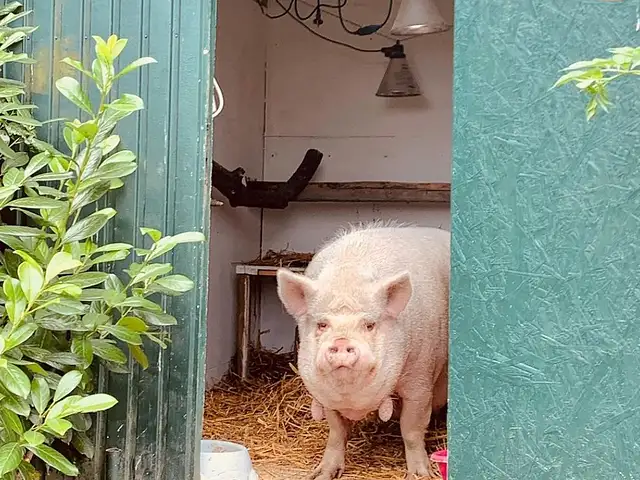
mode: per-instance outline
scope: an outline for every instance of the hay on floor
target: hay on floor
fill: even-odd
[[[263,255],[249,262],[249,264],[255,265],[292,268],[297,267],[306,268],[309,263],[312,259],[314,254],[306,252],[295,252],[287,249],[279,251],[269,250]]]
[[[294,361],[293,354],[283,354],[262,351],[252,353],[251,380],[243,385],[237,377],[231,375],[206,394],[204,426],[204,438],[238,442],[247,446],[257,471],[310,472],[317,464],[322,456],[328,432],[326,421],[317,422],[312,419],[310,409],[311,399],[300,378],[291,367]],[[345,479],[397,480],[404,479],[405,465],[403,446],[398,423],[392,420],[386,423],[379,421],[374,413],[364,420],[355,424],[347,449]],[[426,435],[428,453],[446,447],[446,433],[444,418],[435,418]],[[265,478],[278,478],[276,473]],[[304,478],[301,473],[294,478]]]

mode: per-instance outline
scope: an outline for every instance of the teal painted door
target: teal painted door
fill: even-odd
[[[578,60],[607,55],[606,48],[637,44],[635,1],[532,0],[517,2],[462,0],[456,4],[451,329],[450,442],[452,480],[627,480],[640,478],[640,390],[636,384],[640,374],[639,269],[640,261],[640,171],[637,164],[640,147],[640,101],[637,78],[613,87],[615,109],[587,124],[583,110],[587,100],[570,87],[549,91],[562,68]]]
[[[167,233],[195,230],[209,233],[210,164],[209,103],[214,54],[215,0],[25,0],[25,8],[35,11],[28,21],[41,27],[26,43],[26,47],[39,64],[27,72],[27,82],[34,102],[40,107],[36,116],[42,119],[79,116],[79,112],[54,92],[54,81],[62,76],[75,74],[59,62],[67,56],[89,62],[93,52],[92,34],[107,37],[111,32],[128,39],[129,43],[120,61],[122,67],[135,57],[152,56],[159,62],[126,77],[114,93],[132,92],[141,95],[147,107],[141,114],[127,119],[119,130],[124,145],[138,154],[140,167],[122,192],[112,199],[119,214],[111,233],[114,240],[141,244],[140,226],[155,227]],[[97,457],[87,473],[87,479],[100,480],[105,466],[107,480],[153,479],[158,480],[192,479],[198,460],[203,406],[208,246],[198,245],[177,249],[172,259],[176,271],[194,279],[197,287],[188,294],[170,302],[167,309],[179,320],[179,326],[171,329],[172,344],[166,352],[147,346],[151,367],[144,373],[134,366],[132,375],[101,375],[101,386],[120,400],[119,404],[97,423]],[[46,130],[53,144],[62,144],[61,128],[53,123]]]

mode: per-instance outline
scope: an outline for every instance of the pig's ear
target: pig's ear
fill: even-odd
[[[394,318],[398,317],[406,307],[412,295],[412,286],[409,272],[405,271],[382,281],[379,287],[378,294],[385,306],[385,310],[388,315]]]
[[[313,281],[307,277],[292,272],[286,269],[279,269],[277,273],[278,294],[280,299],[288,313],[297,318],[307,312],[309,299],[315,293],[316,289]]]

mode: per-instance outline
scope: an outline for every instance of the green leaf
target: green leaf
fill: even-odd
[[[49,360],[53,362],[59,363],[63,365],[74,366],[80,365],[83,361],[76,355],[71,353],[65,352],[58,352],[56,353],[51,353],[48,357]]]
[[[92,141],[95,137],[98,131],[98,125],[93,121],[88,121],[81,124],[77,125],[71,127],[85,139]]]
[[[166,291],[176,293],[178,294],[183,293],[190,291],[194,287],[194,283],[190,279],[185,276],[181,275],[171,275],[155,280],[154,284],[159,286]]]
[[[109,275],[108,273],[104,272],[86,272],[63,278],[66,283],[76,285],[82,288],[85,288],[97,285],[103,283]]]
[[[94,253],[110,252],[115,251],[127,251],[127,252],[133,248],[133,246],[129,244],[125,243],[115,243],[111,244],[107,244],[97,248]]]
[[[121,365],[126,364],[128,360],[125,354],[115,345],[111,341],[98,339],[90,339],[95,355],[105,360]]]
[[[57,451],[45,444],[37,446],[28,446],[27,448],[38,457],[50,466],[62,473],[71,476],[79,476],[79,469]]]
[[[134,112],[140,110],[144,109],[144,104],[143,100],[139,97],[135,95],[129,94],[123,94],[122,97],[116,100],[109,104],[107,104],[107,108],[113,110],[129,114]]]
[[[32,175],[46,166],[51,162],[51,155],[47,152],[43,152],[38,154],[31,158],[25,170],[25,177],[31,177]]]
[[[66,434],[68,430],[72,428],[73,426],[71,422],[65,419],[51,417],[53,418],[47,418],[46,422],[44,425],[45,429],[55,435],[62,437]]]
[[[117,179],[125,177],[133,173],[137,169],[137,165],[134,163],[118,163],[114,164],[110,164],[105,166],[101,166],[95,173],[94,175],[102,180],[106,180]],[[93,178],[93,174],[92,176],[87,178]]]
[[[23,434],[23,438],[26,443],[31,446],[37,446],[42,444],[46,441],[46,437],[40,433],[35,431],[28,431]]]
[[[163,264],[150,264],[143,267],[134,277],[131,281],[132,284],[143,282],[151,278],[154,278],[167,273],[171,272],[173,266],[167,262]]]
[[[70,227],[63,238],[63,243],[71,243],[71,242],[83,240],[94,235],[100,231],[108,221],[111,218],[117,213],[113,208],[106,208],[92,214]]]
[[[72,441],[72,445],[76,448],[77,451],[89,459],[93,459],[95,452],[95,448],[91,439],[83,432],[74,432]]]
[[[84,338],[74,338],[72,342],[71,349],[72,353],[73,353],[83,360],[82,368],[89,368],[93,361],[93,349],[91,343],[88,339]]]
[[[24,454],[24,449],[17,442],[11,442],[0,447],[0,475],[5,475],[8,473],[14,472],[18,467]]]
[[[0,187],[0,202],[5,202],[11,198],[12,198],[15,193],[19,190],[19,186],[7,186],[5,187]]]
[[[20,282],[21,288],[30,304],[35,300],[41,291],[44,284],[44,277],[40,268],[37,268],[28,262],[23,262],[18,268],[18,275]]]
[[[16,414],[16,415],[28,418],[31,412],[31,408],[27,401],[19,398],[13,395],[8,396],[2,400],[2,405],[8,410]]]
[[[142,317],[147,324],[155,326],[172,326],[177,324],[176,318],[168,314],[160,312],[153,312],[141,310],[135,310],[134,313],[139,316]]]
[[[115,306],[120,307],[128,307],[141,308],[149,310],[158,312],[162,312],[163,308],[151,301],[141,297],[129,297]]]
[[[24,208],[43,209],[55,209],[60,208],[65,206],[65,203],[59,200],[52,199],[45,197],[23,197],[12,201],[7,205],[10,207]]]
[[[6,409],[0,409],[0,417],[5,427],[18,434],[18,435],[22,435],[24,431],[24,427],[20,419],[17,414],[13,412]]]
[[[92,73],[86,70],[85,70],[81,62],[72,59],[68,57],[67,57],[60,61],[74,68],[85,75],[91,78],[93,78]]]
[[[34,176],[33,180],[40,182],[51,181],[62,181],[73,177],[73,172],[62,172],[60,173],[46,173]]]
[[[136,345],[128,345],[129,350],[134,358],[141,366],[144,370],[148,369],[149,365],[149,361],[147,356],[140,346]]]
[[[135,332],[142,333],[147,331],[148,327],[142,319],[130,316],[127,316],[122,318],[118,321],[116,325],[122,327],[126,328]]]
[[[20,282],[14,278],[7,278],[2,284],[2,290],[7,300],[14,301],[23,296],[24,295],[20,286]]]
[[[102,301],[106,301],[110,300],[113,296],[115,292],[110,290],[98,289],[86,289],[82,291],[80,300],[87,302]]]
[[[202,233],[198,232],[185,232],[172,236],[173,242],[174,240],[177,244],[192,243],[200,243],[205,241],[206,237]]]
[[[67,283],[57,283],[46,289],[48,293],[64,294],[77,299],[80,297],[83,291],[82,288],[76,285]]]
[[[129,256],[130,252],[126,250],[122,250],[120,251],[108,252],[92,260],[90,264],[93,266],[102,263],[109,263],[126,259]]]
[[[50,400],[50,390],[48,384],[45,379],[37,375],[33,380],[31,386],[31,399],[34,406],[39,414],[42,415],[46,410]]]
[[[141,226],[140,231],[143,235],[147,235],[155,242],[159,241],[162,237],[162,232],[156,229],[142,227]]]
[[[75,269],[83,264],[78,260],[73,259],[72,255],[66,252],[58,252],[53,256],[46,269],[45,282],[48,283],[62,272]]]
[[[99,313],[91,312],[84,315],[83,319],[83,323],[93,329],[106,324],[111,320],[111,317],[105,314]]]
[[[109,157],[102,162],[102,166],[113,164],[126,164],[135,162],[136,158],[135,154],[129,150],[122,150],[114,154]]]
[[[54,403],[59,401],[71,393],[79,386],[82,380],[83,375],[80,371],[76,370],[72,370],[64,375],[61,379],[54,395]]]
[[[16,250],[14,253],[20,257],[26,262],[30,264],[34,267],[40,270],[41,270],[41,268],[39,264],[30,254],[25,251],[21,250]]]
[[[105,394],[95,394],[83,398],[75,402],[75,405],[78,411],[82,413],[93,413],[110,409],[119,402],[112,396]]]
[[[4,338],[5,337],[0,336],[0,355],[4,352],[6,348],[6,344]]]
[[[53,406],[49,411],[45,420],[46,425],[50,423],[52,419],[60,419],[80,412],[79,411],[76,406],[77,401],[83,397],[76,395],[71,395],[56,403]]]
[[[22,344],[32,337],[35,332],[37,331],[38,327],[35,323],[29,322],[31,323],[23,323],[12,332],[11,333],[6,340],[5,348],[8,351]]]
[[[78,107],[91,115],[93,115],[91,102],[87,94],[83,90],[79,82],[73,78],[69,77],[63,77],[56,81],[56,87],[60,93],[73,103]]]
[[[136,332],[130,329],[120,326],[110,326],[108,325],[103,327],[105,331],[109,333],[120,340],[128,344],[141,345],[142,341],[140,335]]]
[[[136,69],[149,64],[157,63],[156,59],[149,57],[142,57],[132,62],[121,70],[114,78],[118,78],[127,74],[131,72]]]
[[[18,367],[8,363],[5,367],[0,367],[0,382],[12,393],[19,396],[21,398],[27,398],[30,392],[31,387],[29,377]]]
[[[27,127],[37,127],[43,124],[35,119],[27,117],[19,116],[14,116],[0,115],[0,120],[10,121]]]
[[[67,418],[73,425],[73,429],[79,432],[87,432],[91,428],[92,424],[92,418],[91,414],[76,413],[76,414],[71,415]]]
[[[112,135],[100,143],[100,148],[101,147],[103,151],[103,155],[105,156],[112,152],[119,145],[120,141],[120,137],[117,135]]]
[[[0,228],[0,240],[2,236],[32,237],[40,237],[45,236],[45,233],[40,230],[36,228],[16,226],[8,226],[2,225]]]
[[[17,187],[21,185],[25,178],[25,172],[17,169],[16,167],[11,168],[3,175],[2,182],[5,187]]]

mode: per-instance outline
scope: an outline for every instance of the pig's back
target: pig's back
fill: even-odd
[[[333,277],[351,276],[374,281],[382,279],[405,270],[410,271],[415,290],[420,285],[425,277],[437,277],[430,280],[438,282],[449,282],[450,232],[441,229],[426,227],[366,226],[366,225],[339,235],[328,243],[314,256],[305,273],[311,278],[323,277],[328,281]]]

